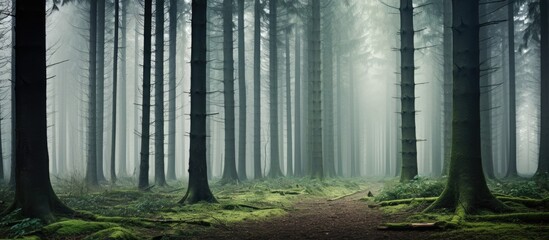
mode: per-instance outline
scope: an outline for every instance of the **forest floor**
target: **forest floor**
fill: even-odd
[[[133,179],[122,179],[114,186],[106,184],[96,189],[89,189],[80,177],[65,178],[54,178],[53,184],[59,198],[70,207],[90,217],[83,219],[61,218],[58,222],[46,225],[37,219],[22,219],[17,212],[0,218],[0,238],[47,239],[251,239],[491,239],[549,239],[549,220],[548,192],[539,188],[532,181],[490,182],[492,191],[503,196],[518,196],[538,202],[540,206],[529,208],[513,202],[508,203],[522,212],[539,213],[532,221],[523,222],[519,219],[512,219],[500,222],[475,221],[461,224],[457,227],[440,229],[389,231],[378,230],[384,223],[415,222],[432,222],[446,219],[450,214],[420,214],[429,203],[421,200],[381,207],[383,201],[407,198],[418,198],[438,196],[444,187],[444,180],[419,179],[408,184],[400,184],[394,179],[327,179],[322,181],[303,178],[285,178],[243,182],[235,185],[223,185],[213,182],[211,188],[219,203],[209,204],[181,205],[177,203],[186,192],[186,182],[171,182],[168,187],[154,187],[145,192],[136,190]],[[0,212],[6,207],[14,195],[9,189],[0,187]]]

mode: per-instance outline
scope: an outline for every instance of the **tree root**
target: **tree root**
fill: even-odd
[[[393,206],[403,204],[409,204],[413,202],[433,202],[437,200],[439,198],[437,197],[426,197],[424,198],[419,198],[401,199],[397,200],[383,201],[379,202],[379,206]]]
[[[506,201],[518,203],[523,204],[524,206],[533,208],[538,207],[549,207],[549,198],[541,199],[520,198],[518,197],[510,197],[504,196],[506,197],[501,196],[503,197],[496,197],[501,201]]]
[[[472,221],[487,221],[510,222],[518,222],[533,223],[537,223],[544,222],[549,223],[549,212],[532,212],[530,213],[518,213],[502,214],[494,215],[496,214],[486,215],[468,215],[465,219]]]

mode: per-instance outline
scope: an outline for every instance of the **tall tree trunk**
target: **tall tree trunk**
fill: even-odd
[[[223,80],[224,86],[224,100],[225,122],[225,154],[224,169],[222,178],[222,182],[227,183],[232,182],[236,182],[239,180],[237,174],[235,156],[235,121],[234,86],[234,70],[233,47],[233,23],[232,19],[233,13],[233,7],[232,0],[223,0],[223,50],[224,66],[223,70],[224,74]]]
[[[207,153],[207,162],[208,168],[207,166],[208,179],[213,179],[213,156],[214,150],[212,142],[212,137],[207,137],[206,142],[206,149],[208,149]],[[213,68],[212,64],[207,64],[206,79],[208,80],[206,84],[206,92],[212,92],[212,85],[213,81],[210,81]],[[213,133],[212,126],[212,122],[211,118],[206,118],[206,136],[213,136],[212,131]],[[212,40],[210,36],[211,34],[211,30],[206,30],[206,45],[207,49],[211,49]],[[207,100],[206,103],[206,113],[210,113],[212,111],[211,108],[212,97],[209,97],[209,95],[206,95]],[[207,62],[212,62],[212,55],[213,51],[211,50],[206,52]],[[206,11],[207,19],[212,19],[212,11],[208,6]]]
[[[358,168],[358,160],[359,156],[357,156],[357,147],[358,143],[357,134],[358,129],[356,125],[356,119],[357,117],[355,105],[355,90],[354,67],[354,62],[355,58],[353,53],[350,53],[348,61],[349,69],[349,109],[350,129],[349,127],[350,135],[350,177],[359,177],[360,171]]]
[[[302,96],[301,95],[301,40],[300,29],[296,27],[295,32],[295,90],[295,106],[294,104],[295,112],[295,152],[294,163],[295,167],[294,172],[294,176],[302,176],[302,155],[301,144],[302,140],[301,123],[302,120],[301,103]]]
[[[11,157],[10,172],[9,187],[13,189],[15,188],[15,176],[16,154],[16,134],[15,129],[16,125],[16,121],[14,113],[15,113],[15,80],[14,82],[16,72],[16,68],[15,61],[16,61],[15,54],[15,30],[16,32],[15,26],[16,18],[12,16],[11,25],[11,36],[12,40],[11,45],[12,43],[11,50],[11,85],[10,89],[11,93],[11,100],[10,104],[11,112],[11,131],[10,129],[11,137],[11,142],[10,147]],[[15,12],[16,0],[12,0],[12,11]]]
[[[270,97],[270,145],[271,143],[270,166],[269,177],[274,178],[280,177],[283,175],[280,167],[279,148],[279,138],[278,105],[278,78],[277,33],[277,1],[269,1],[269,52],[270,50],[269,59],[269,81],[270,85],[269,89]]]
[[[444,0],[444,7],[443,11],[444,17],[443,49],[443,58],[444,78],[443,82],[444,84],[443,88],[444,98],[444,118],[443,123],[444,131],[444,158],[442,174],[447,176],[449,172],[449,165],[451,157],[452,139],[452,116],[453,100],[452,95],[453,89],[452,70],[453,66],[452,51],[452,31],[451,27],[452,23],[452,0]]]
[[[449,176],[445,190],[437,200],[426,211],[430,211],[438,208],[446,208],[453,209],[459,217],[485,209],[498,211],[505,210],[505,206],[491,194],[486,184],[482,168],[480,133],[480,88],[479,35],[479,0],[453,0],[453,57],[454,61],[453,82],[453,104],[453,132],[460,133],[453,135],[452,153]]]
[[[334,120],[333,97],[333,66],[334,68],[333,59],[333,38],[332,34],[333,30],[331,22],[333,20],[328,16],[324,19],[323,34],[324,40],[322,43],[322,48],[324,52],[322,54],[323,59],[322,63],[323,75],[323,106],[324,104],[323,120],[324,148],[325,149],[323,158],[324,160],[324,165],[325,175],[328,177],[336,177],[335,167],[334,146]],[[327,15],[333,14],[332,13],[326,12]],[[332,9],[326,9],[326,11],[330,11]]]
[[[311,164],[310,173],[311,177],[316,178],[324,178],[323,156],[322,121],[322,92],[321,88],[322,83],[321,78],[321,47],[320,0],[312,0],[312,34],[310,40],[311,58],[309,67],[311,70],[311,74],[309,82],[309,109],[308,114],[309,126],[309,142],[311,149],[309,149],[310,153],[310,166]]]
[[[119,21],[119,0],[115,0],[114,4],[115,6],[115,15],[114,38],[113,69],[113,96],[112,117],[111,156],[110,174],[111,182],[114,183],[116,182],[116,169],[115,165],[116,153],[116,139],[117,121],[116,123],[117,117],[117,101],[118,67],[118,53]]]
[[[261,25],[262,5],[260,0],[255,0],[254,7],[254,76],[254,178],[257,179],[262,178],[261,163]]]
[[[286,53],[285,51],[286,57],[286,98],[287,102],[286,107],[287,139],[287,176],[294,176],[293,169],[293,156],[292,127],[292,110],[291,112],[292,107],[291,102],[292,104],[291,97],[291,66],[290,61],[291,63],[290,48],[290,40],[289,36],[291,33],[291,27],[287,27],[285,37]]]
[[[121,0],[122,7],[121,24],[121,37],[120,58],[122,61],[120,67],[120,83],[121,87],[119,92],[120,96],[119,110],[120,114],[120,121],[118,121],[124,125],[119,130],[119,154],[118,158],[119,164],[118,176],[127,176],[127,150],[128,152],[127,143],[127,133],[126,129],[127,119],[127,99],[126,92],[127,84],[126,86],[127,70],[127,57],[126,53],[127,41],[127,15],[129,3],[128,0]]]
[[[97,135],[96,133],[97,129],[97,110],[96,112],[97,104],[96,98],[97,86],[96,70],[97,62],[97,53],[96,55],[97,44],[96,40],[97,34],[97,3],[94,1],[90,1],[90,15],[89,52],[89,99],[88,134],[88,147],[86,175],[86,183],[91,186],[98,186],[97,167],[97,143],[96,139]]]
[[[97,81],[97,95],[96,99],[97,103],[97,119],[96,117],[97,125],[96,131],[97,137],[96,136],[97,163],[97,177],[99,182],[106,182],[106,179],[104,175],[103,164],[104,125],[104,88],[105,78],[104,74],[105,68],[105,0],[97,0],[97,63],[97,73],[96,77]]]
[[[151,53],[152,23],[152,0],[145,0],[144,5],[144,40],[143,63],[143,91],[142,108],[141,133],[141,145],[138,188],[141,190],[146,190],[149,186],[149,153],[150,131],[150,109],[151,87]]]
[[[206,109],[206,87],[208,79],[206,79],[206,65],[207,61],[206,57],[207,53],[206,43],[207,37],[206,31],[207,27],[207,0],[192,0],[192,36],[191,47],[192,51],[191,56],[191,115],[190,144],[189,167],[189,183],[187,191],[180,203],[196,203],[204,201],[209,202],[216,202],[215,198],[211,192],[208,184],[206,150],[206,120],[207,116]]]
[[[490,179],[494,179],[495,177],[493,169],[492,142],[492,126],[491,118],[492,112],[491,95],[492,91],[491,82],[491,61],[489,39],[490,34],[487,28],[480,28],[480,40],[481,44],[480,51],[480,60],[483,73],[481,79],[481,134],[481,144],[482,148],[481,151],[485,176]],[[480,16],[484,16],[482,22],[488,22],[490,9],[488,9],[488,4],[484,4],[480,6]]]
[[[139,69],[140,64],[139,63],[140,48],[139,39],[140,34],[139,31],[140,13],[136,13],[134,21],[135,26],[134,39],[134,100],[134,105],[135,103],[134,112],[134,131],[138,131],[139,122],[140,118],[138,112],[139,114],[139,105],[138,101],[139,89],[138,87],[140,82]],[[139,178],[140,169],[137,168],[140,166],[140,151],[139,142],[140,138],[134,136],[134,175]]]
[[[515,81],[516,77],[515,64],[515,45],[514,8],[515,0],[508,0],[507,6],[508,10],[508,43],[509,65],[509,125],[509,153],[508,169],[506,177],[517,177],[518,175],[517,169],[516,136],[517,129],[516,128],[516,86]]]
[[[155,184],[159,186],[166,186],[164,159],[164,1],[156,1],[156,7],[155,12],[156,16],[155,23],[155,142]]]
[[[417,163],[417,147],[415,115],[416,115],[415,104],[415,84],[414,75],[415,75],[414,54],[415,50],[414,45],[413,9],[412,0],[400,0],[400,20],[401,28],[400,32],[401,40],[401,46],[400,50],[401,54],[401,100],[402,110],[401,108],[402,124],[401,128],[402,134],[402,167],[400,181],[402,182],[412,180],[418,174]]]
[[[238,79],[239,87],[239,121],[238,162],[238,175],[241,180],[247,180],[246,169],[246,128],[247,124],[246,115],[247,110],[246,103],[246,93],[245,68],[245,58],[244,19],[244,0],[238,0],[238,60],[239,66],[238,64],[239,81]]]
[[[168,125],[168,161],[167,176],[168,180],[176,180],[175,161],[176,123],[176,61],[177,31],[177,22],[178,6],[177,4],[178,0],[170,0],[169,15],[169,73],[168,86],[169,90]]]
[[[17,141],[16,150],[17,156],[15,174],[16,182],[14,203],[3,213],[8,213],[17,209],[21,209],[21,214],[28,218],[39,218],[46,222],[54,221],[54,215],[60,214],[67,215],[74,212],[62,204],[55,194],[50,183],[48,150],[47,143],[47,105],[46,100],[47,90],[46,51],[46,1],[17,0],[15,13],[17,24],[17,29],[15,39],[16,68],[15,79],[15,100],[16,136]]]
[[[541,114],[540,127],[539,157],[538,166],[536,173],[536,177],[546,176],[544,177],[547,178],[549,174],[549,148],[547,148],[549,141],[549,68],[545,67],[541,67],[541,79],[540,94],[541,106],[540,110]],[[541,37],[540,42],[541,48],[540,52],[541,56],[541,66],[549,66],[549,3],[546,1],[540,1],[541,25]]]
[[[343,131],[342,133],[343,125],[343,97],[342,99],[343,92],[342,85],[343,87],[342,70],[341,47],[338,47],[336,51],[336,68],[337,74],[336,72],[337,90],[337,122],[337,152],[337,175],[342,178],[344,174],[343,167],[343,150],[342,152],[343,144],[342,145],[343,138]]]

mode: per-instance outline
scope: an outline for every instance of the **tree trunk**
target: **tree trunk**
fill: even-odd
[[[417,147],[415,115],[416,115],[415,104],[415,85],[414,74],[415,70],[414,59],[414,54],[415,50],[414,45],[413,9],[412,0],[400,0],[400,20],[401,28],[400,32],[401,40],[401,46],[400,50],[401,54],[401,102],[402,110],[401,108],[402,124],[401,128],[402,134],[402,167],[400,181],[403,182],[411,180],[418,174],[417,163]]]
[[[62,204],[55,194],[50,183],[48,150],[47,145],[47,108],[46,97],[47,93],[46,50],[46,1],[17,0],[15,13],[17,24],[17,29],[15,39],[16,71],[14,80],[16,89],[15,95],[16,141],[16,153],[17,153],[15,174],[16,182],[14,203],[2,215],[20,208],[23,216],[29,218],[39,218],[48,223],[54,220],[54,215],[60,214],[65,215],[73,214],[72,210]]]
[[[144,31],[143,74],[143,91],[142,108],[141,133],[141,145],[138,188],[141,190],[146,190],[149,186],[149,153],[150,131],[150,109],[151,87],[151,53],[152,23],[152,0],[145,0],[144,5]]]
[[[294,176],[302,176],[302,153],[301,146],[302,138],[301,127],[302,129],[301,122],[302,121],[301,102],[302,97],[301,94],[301,37],[299,28],[296,27],[295,32],[295,90],[295,106],[294,104],[295,112],[295,143],[294,172]]]
[[[453,0],[453,57],[454,61],[453,82],[453,132],[461,134],[453,134],[452,145],[452,154],[447,185],[443,193],[427,210],[428,211],[440,208],[447,208],[455,210],[458,216],[474,213],[482,209],[501,211],[507,208],[491,194],[486,184],[482,168],[480,133],[480,88],[479,35],[479,0]]]
[[[326,177],[335,177],[336,175],[335,169],[334,146],[334,128],[333,89],[333,52],[332,19],[324,19],[323,33],[324,39],[322,48],[324,52],[322,53],[323,59],[322,63],[323,65],[322,69],[324,69],[322,76],[323,76],[323,102],[324,108],[323,120],[324,148],[325,149],[323,158],[324,160],[324,168]],[[325,14],[329,15],[332,13],[327,13]]]
[[[541,114],[541,118],[539,150],[539,155],[538,168],[535,176],[540,176],[544,175],[546,178],[549,174],[549,148],[547,148],[549,141],[549,68],[545,67],[541,67],[541,88],[540,94],[541,106],[540,110]],[[549,66],[549,3],[546,1],[540,1],[541,25],[541,37],[540,42],[541,48],[540,52],[541,56],[541,66]]]
[[[277,33],[277,1],[269,1],[269,48],[270,52],[269,57],[269,81],[270,85],[269,89],[270,97],[270,145],[271,143],[270,166],[269,177],[274,178],[283,176],[280,165],[279,150],[279,138],[278,105],[278,78]]]
[[[291,97],[291,74],[290,72],[291,68],[290,61],[291,63],[290,48],[290,40],[289,36],[291,33],[291,27],[287,27],[285,36],[286,58],[286,101],[287,99],[286,110],[287,138],[287,176],[294,176],[293,169],[293,157],[292,126],[292,119],[291,102],[292,104]]]
[[[449,165],[451,157],[452,139],[452,112],[453,102],[452,94],[453,90],[452,71],[453,66],[452,57],[452,31],[451,27],[452,23],[452,0],[444,0],[444,7],[443,11],[444,17],[443,49],[443,58],[444,78],[443,82],[444,84],[443,88],[444,96],[444,121],[443,125],[444,129],[444,158],[442,174],[446,176],[449,172]]]
[[[239,78],[238,82],[239,84],[239,134],[238,149],[239,147],[238,156],[238,175],[241,180],[247,180],[246,169],[246,125],[247,127],[246,113],[247,109],[246,104],[246,94],[245,69],[245,58],[244,19],[244,0],[238,0],[238,56],[239,70],[238,68]]]
[[[16,154],[16,131],[15,133],[16,122],[15,115],[14,117],[12,113],[11,121],[11,131],[10,129],[11,137],[11,143],[10,148],[11,156],[10,161],[11,159],[10,170],[10,177],[8,185],[11,189],[15,189],[15,176]],[[12,34],[16,32],[15,26],[16,18],[12,16],[11,27],[11,36],[12,40],[11,45],[12,43],[11,50],[11,79],[15,79],[15,73],[16,69],[15,60],[16,62],[15,53],[15,34]],[[11,85],[10,89],[11,93],[11,100],[10,104],[11,109],[11,113],[15,112],[15,81],[11,81]],[[16,0],[12,0],[12,11],[15,12]]]
[[[235,153],[235,121],[234,86],[234,70],[233,47],[233,23],[232,19],[233,13],[233,7],[232,0],[223,0],[223,51],[224,65],[223,69],[224,75],[223,81],[224,85],[224,100],[225,122],[225,154],[224,169],[222,179],[224,183],[238,182],[238,177],[236,168]]]
[[[358,163],[357,148],[356,150],[358,144],[357,133],[356,121],[357,115],[355,111],[356,110],[355,105],[355,90],[354,67],[354,62],[355,58],[353,53],[350,53],[348,62],[349,68],[349,109],[350,129],[349,127],[350,135],[350,142],[349,140],[350,146],[350,177],[359,177],[360,171],[358,168]]]
[[[344,176],[343,165],[343,152],[342,150],[343,146],[342,142],[343,134],[342,130],[343,128],[343,107],[342,98],[343,92],[342,88],[343,84],[342,77],[341,49],[339,46],[336,51],[336,69],[337,73],[336,77],[337,85],[337,132],[337,164],[338,166],[337,170],[337,174],[340,178]]]
[[[154,141],[155,145],[155,184],[159,186],[166,186],[164,159],[164,1],[156,1],[155,18],[155,84],[155,137]]]
[[[96,119],[97,123],[96,133],[97,167],[97,177],[99,182],[106,182],[103,169],[103,158],[104,130],[104,86],[105,78],[104,74],[105,68],[105,0],[97,0],[97,69],[97,73],[96,77],[97,81],[97,95],[96,97],[97,105],[96,109],[97,113]]]
[[[509,178],[518,177],[517,167],[516,138],[516,131],[517,133],[516,124],[516,87],[515,81],[516,77],[515,64],[515,44],[514,40],[515,36],[514,17],[514,8],[515,0],[508,0],[507,6],[508,10],[508,43],[509,65],[509,125],[509,153],[508,169],[506,177]]]
[[[262,178],[261,163],[261,25],[262,5],[260,0],[255,0],[254,7],[254,76],[254,178],[258,179]]]
[[[480,52],[480,60],[483,73],[481,79],[481,134],[481,144],[482,148],[481,151],[485,176],[490,179],[494,179],[492,148],[492,126],[491,117],[492,113],[491,94],[493,89],[491,86],[491,61],[489,39],[490,35],[487,28],[480,28],[480,39],[481,43]],[[480,6],[480,16],[484,16],[483,22],[489,22],[488,18],[490,10],[488,8],[488,4],[484,4]]]
[[[126,129],[127,119],[127,99],[126,92],[127,84],[126,86],[127,70],[127,57],[126,53],[127,41],[127,15],[129,3],[128,0],[122,0],[121,30],[121,42],[122,46],[120,48],[120,58],[122,62],[120,66],[120,83],[121,87],[119,92],[120,96],[119,110],[120,114],[120,121],[118,121],[124,125],[119,130],[119,155],[118,159],[119,163],[118,176],[127,176],[127,150],[128,152],[127,143],[127,133]]]
[[[176,180],[175,161],[176,124],[176,61],[177,31],[177,22],[178,6],[177,4],[178,0],[170,0],[169,15],[169,70],[168,89],[169,93],[168,120],[168,157],[167,180]]]
[[[321,47],[320,0],[312,0],[312,34],[310,40],[311,58],[309,67],[311,70],[311,75],[309,78],[309,107],[308,116],[309,126],[310,161],[310,175],[314,178],[324,178],[323,156],[322,121],[322,102],[321,59]]]
[[[207,50],[206,45],[207,13],[207,0],[192,0],[192,18],[191,22],[192,26],[191,59],[191,115],[190,144],[189,167],[189,183],[187,192],[180,203],[187,203],[191,204],[204,201],[209,202],[217,202],[210,190],[208,183],[206,152],[206,120],[207,116],[206,109],[206,87],[208,79],[206,79],[206,58]]]
[[[97,129],[97,103],[96,99],[97,85],[96,71],[97,61],[97,53],[96,55],[97,44],[96,40],[97,34],[97,6],[96,2],[90,1],[90,16],[89,23],[90,21],[89,60],[89,103],[88,138],[88,154],[86,173],[86,183],[91,186],[98,186],[97,167],[97,143],[96,139],[97,135],[96,133]]]
[[[118,73],[118,53],[119,21],[119,0],[115,0],[114,4],[115,6],[115,15],[114,38],[113,69],[113,96],[112,117],[111,156],[110,174],[111,182],[114,183],[116,182],[116,169],[115,165],[116,147],[117,113],[117,95]]]

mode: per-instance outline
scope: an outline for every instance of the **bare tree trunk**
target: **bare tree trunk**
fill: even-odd
[[[155,10],[156,17],[155,22],[155,90],[155,142],[155,184],[159,186],[166,186],[165,174],[164,153],[164,1],[156,1]]]
[[[519,176],[517,170],[516,135],[517,130],[516,127],[516,89],[515,52],[515,45],[514,8],[515,0],[508,0],[507,6],[508,10],[508,43],[509,65],[509,125],[509,152],[508,171],[506,177],[511,178]]]
[[[111,182],[114,183],[116,182],[116,167],[115,163],[116,155],[116,139],[117,121],[116,123],[117,117],[117,101],[118,67],[118,53],[119,21],[119,0],[115,0],[114,4],[115,6],[115,15],[114,38],[114,42],[113,65],[113,95],[112,118],[112,124],[111,155],[110,174]],[[122,150],[125,151],[125,149]]]
[[[97,129],[97,113],[96,109],[97,105],[96,96],[97,87],[96,68],[97,64],[96,60],[97,56],[96,52],[97,46],[96,38],[97,36],[97,3],[90,1],[90,17],[89,56],[89,99],[88,142],[88,147],[86,175],[86,183],[91,186],[98,186],[97,167],[97,143],[96,139],[97,135],[96,133]]]
[[[447,175],[449,171],[449,165],[451,156],[452,138],[452,113],[453,103],[452,94],[453,90],[452,71],[453,66],[452,51],[452,31],[451,27],[452,23],[452,0],[444,0],[444,10],[443,8],[444,20],[443,47],[444,55],[443,53],[444,83],[443,89],[444,95],[444,124],[443,122],[444,129],[444,158],[442,174]]]
[[[127,175],[127,166],[126,168],[127,160],[127,133],[126,129],[127,119],[127,98],[126,94],[127,64],[126,62],[127,58],[126,52],[127,42],[127,15],[129,3],[128,0],[122,0],[121,3],[122,3],[121,34],[121,38],[120,59],[122,60],[122,64],[120,66],[120,85],[122,86],[120,89],[120,100],[121,100],[119,104],[120,120],[124,127],[119,128],[119,148],[120,146],[118,161],[119,159],[119,166],[118,175],[123,177]]]
[[[277,1],[269,1],[269,48],[270,52],[269,57],[269,81],[270,85],[269,89],[270,95],[270,126],[271,162],[270,166],[269,177],[274,178],[283,176],[280,166],[279,149],[279,133],[278,110],[278,75],[277,32]]]
[[[295,97],[295,106],[294,104],[295,112],[295,159],[294,163],[295,167],[294,174],[296,176],[302,176],[302,151],[301,147],[302,139],[302,128],[301,123],[302,119],[301,104],[302,99],[301,90],[302,92],[301,85],[301,41],[300,28],[296,27],[295,34]]]
[[[538,168],[536,172],[536,177],[540,177],[544,176],[546,180],[549,174],[549,148],[547,148],[549,141],[549,68],[545,67],[541,67],[541,89],[540,94],[541,106],[540,110],[541,114],[541,118],[539,150],[539,157]],[[541,52],[541,66],[549,66],[549,3],[546,1],[540,1],[541,25],[541,39],[540,43],[541,47],[540,54]]]
[[[291,102],[292,104],[291,97],[291,68],[290,43],[289,36],[291,33],[291,27],[287,27],[285,37],[285,45],[286,69],[286,100],[287,102],[286,107],[287,141],[287,176],[294,176],[293,169],[293,153],[292,146],[293,148],[292,135],[292,123]]]
[[[332,20],[330,14],[327,9],[326,14],[329,15],[325,17],[323,29],[323,37],[322,48],[324,52],[322,53],[323,65],[322,69],[324,70],[322,76],[323,88],[323,131],[324,153],[323,157],[324,163],[324,170],[326,177],[336,177],[335,167],[334,144],[334,128],[333,89],[333,51]]]
[[[239,87],[239,134],[238,149],[239,147],[238,156],[238,175],[241,180],[247,180],[246,171],[246,124],[247,126],[246,113],[247,109],[246,104],[246,93],[245,68],[245,59],[244,18],[244,0],[238,0],[238,64],[239,81],[238,79]]]
[[[262,5],[260,0],[255,0],[254,5],[254,74],[254,178],[258,179],[262,178],[261,163],[261,25]]]
[[[207,116],[206,109],[206,87],[208,79],[206,79],[206,60],[207,50],[206,45],[207,13],[207,0],[192,0],[192,40],[191,47],[192,51],[191,58],[191,116],[189,168],[189,183],[187,192],[180,203],[188,203],[192,204],[204,201],[209,202],[217,202],[210,190],[208,183],[206,151],[206,120]]]
[[[169,15],[169,73],[168,86],[169,90],[168,125],[168,161],[167,176],[168,180],[176,180],[175,161],[175,153],[176,131],[176,61],[177,31],[177,22],[178,6],[177,4],[178,0],[170,0]]]
[[[321,46],[320,5],[320,0],[312,0],[312,34],[310,42],[311,59],[309,59],[311,72],[309,88],[309,109],[308,113],[309,117],[309,143],[311,147],[309,150],[311,154],[311,167],[310,175],[314,178],[324,178],[323,154],[322,118],[322,106],[321,61]]]
[[[104,133],[104,86],[105,78],[104,74],[105,68],[105,0],[97,0],[97,70],[97,95],[96,99],[97,103],[97,119],[96,117],[97,125],[96,131],[97,137],[96,136],[97,161],[97,177],[99,182],[106,182],[103,169],[103,155]]]

